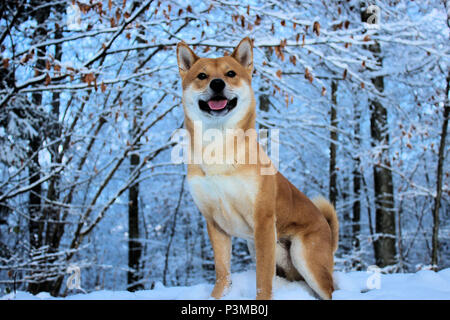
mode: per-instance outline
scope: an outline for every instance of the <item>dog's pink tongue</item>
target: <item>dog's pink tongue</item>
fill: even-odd
[[[208,103],[209,107],[213,110],[220,110],[226,107],[227,103],[227,102],[226,98],[225,100],[212,100],[208,101]]]

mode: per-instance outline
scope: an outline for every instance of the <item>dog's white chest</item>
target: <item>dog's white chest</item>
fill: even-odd
[[[195,176],[188,179],[190,188],[194,201],[206,219],[213,219],[224,231],[233,236],[249,239],[253,239],[253,229],[254,225],[253,218],[253,210],[258,188],[257,180],[251,176],[219,175],[208,175],[206,176]]]

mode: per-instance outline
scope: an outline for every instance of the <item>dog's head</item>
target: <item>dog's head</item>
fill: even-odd
[[[230,56],[226,56],[214,59],[198,57],[184,42],[180,42],[177,47],[177,57],[179,69],[182,80],[184,109],[187,117],[194,121],[211,122],[215,123],[228,121],[234,118],[242,118],[252,108],[254,108],[254,98],[251,83],[253,67],[253,59],[252,44],[250,38],[245,38],[239,44]]]

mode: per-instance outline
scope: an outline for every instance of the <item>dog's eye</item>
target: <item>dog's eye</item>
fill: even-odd
[[[207,78],[208,76],[204,73],[199,73],[197,77],[198,79],[203,80]]]
[[[232,78],[236,76],[236,73],[235,72],[231,70],[232,71],[228,71],[226,74],[226,76],[231,77]]]

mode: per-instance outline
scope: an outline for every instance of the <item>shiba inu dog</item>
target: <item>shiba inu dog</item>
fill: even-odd
[[[190,134],[189,142],[188,183],[195,203],[206,220],[208,233],[214,252],[216,282],[211,295],[216,298],[222,297],[230,286],[231,236],[237,236],[246,239],[256,262],[257,299],[272,299],[272,280],[276,273],[290,280],[304,280],[323,299],[331,299],[333,290],[333,258],[338,242],[338,220],[333,206],[323,198],[311,201],[274,168],[273,164],[259,145],[255,134],[248,134],[236,144],[234,131],[247,132],[255,129],[255,99],[251,84],[253,68],[253,51],[251,39],[245,37],[230,55],[214,59],[198,57],[183,41],[177,45],[177,59],[182,83],[183,95],[182,99],[185,116],[185,127]],[[210,140],[203,134],[209,128],[223,133],[221,146],[234,146],[230,161],[210,163],[192,160],[204,159]],[[272,169],[272,174],[261,174],[262,167]],[[258,155],[255,162],[248,161],[255,151]],[[257,145],[256,152],[252,145]]]

